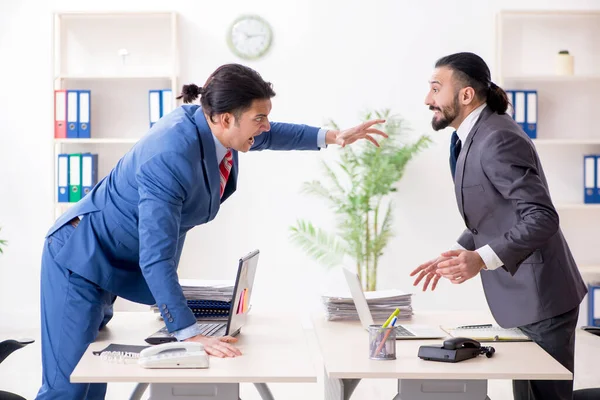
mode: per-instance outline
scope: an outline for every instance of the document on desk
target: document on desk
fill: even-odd
[[[400,309],[399,320],[407,320],[411,318],[413,314],[412,303],[412,294],[403,292],[399,290],[382,290],[378,291],[370,291],[364,293],[372,318],[376,321],[385,321],[396,308]],[[322,296],[322,301],[325,308],[327,319],[331,321],[336,320],[359,320],[358,315],[354,301],[348,290],[335,293],[328,293]]]
[[[471,338],[482,342],[505,341],[516,341],[520,342],[525,341],[531,341],[531,339],[520,330],[517,328],[512,328],[508,329],[495,325],[487,324],[489,325],[476,325],[453,327],[442,327],[443,330],[453,337],[462,337]]]

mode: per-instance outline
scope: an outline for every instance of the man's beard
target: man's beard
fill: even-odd
[[[433,129],[436,131],[444,129],[447,127],[457,118],[460,106],[458,97],[457,93],[452,106],[442,107],[441,109],[430,106],[430,110],[434,111],[436,110],[441,111],[442,116],[440,119],[436,119],[436,116],[434,115],[431,122]]]

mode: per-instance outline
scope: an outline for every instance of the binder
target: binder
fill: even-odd
[[[584,158],[584,203],[588,204],[598,202],[598,189],[596,185],[597,180],[596,176],[597,170],[597,156],[591,155],[585,155]]]
[[[600,284],[588,285],[588,326],[600,326]]]
[[[69,154],[59,154],[58,157],[57,176],[58,174],[58,202],[69,202]]]
[[[76,202],[80,200],[82,191],[81,178],[81,154],[69,154],[69,202]]]
[[[54,106],[55,116],[55,138],[67,138],[67,90],[55,90]]]
[[[537,91],[534,90],[530,91],[526,91],[526,103],[525,101],[526,114],[525,131],[531,139],[535,139],[537,136]]]
[[[594,192],[594,197],[593,199],[594,203],[600,203],[600,155],[596,155],[595,157],[596,161],[595,166],[596,166],[595,171],[595,179],[596,177]]]
[[[89,193],[97,183],[98,169],[97,165],[98,155],[89,153],[84,153],[81,157],[81,173],[82,193],[82,197]]]
[[[510,105],[507,112],[517,123],[528,136],[533,139],[537,138],[538,101],[538,95],[536,90],[508,90],[506,91]]]
[[[160,119],[161,115],[161,100],[162,96],[160,90],[149,90],[149,112],[150,128]]]
[[[161,91],[161,109],[160,116],[161,118],[166,115],[170,113],[173,109],[173,100],[172,91],[173,90],[167,89]]]
[[[90,123],[90,117],[91,95],[91,90],[79,90],[78,93],[78,104],[79,108],[78,113],[78,138],[91,138]]]
[[[68,90],[67,93],[67,138],[77,138],[78,136],[78,98],[78,92],[74,90]]]

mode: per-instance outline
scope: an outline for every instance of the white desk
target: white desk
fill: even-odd
[[[481,355],[476,358],[456,363],[435,362],[422,360],[417,356],[419,346],[441,344],[444,339],[430,340],[396,340],[396,360],[370,360],[368,356],[368,332],[357,322],[330,322],[321,317],[313,319],[314,326],[325,368],[325,400],[348,400],[362,378],[389,378],[398,380],[398,394],[394,400],[487,400],[487,379],[512,379],[571,380],[573,375],[536,344],[532,342],[498,343],[483,343],[482,345],[493,346],[496,352],[491,359]],[[441,313],[439,314],[420,314],[402,325],[417,324],[455,326],[469,324],[494,323],[493,319],[485,314],[474,315],[470,313]]]
[[[239,357],[222,359],[210,356],[210,367],[206,369],[145,369],[134,363],[121,364],[104,361],[98,356],[93,355],[92,351],[101,350],[111,343],[135,345],[146,345],[144,338],[164,326],[163,322],[157,319],[157,315],[150,312],[117,312],[95,342],[91,344],[71,375],[71,382],[76,383],[133,382],[150,383],[151,397],[154,392],[156,398],[166,390],[190,393],[185,399],[199,398],[204,399],[239,399],[239,383],[284,383],[317,382],[317,376],[303,329],[299,321],[277,315],[268,316],[251,312],[248,317],[247,324],[242,328],[237,345],[242,353]],[[220,397],[205,395],[216,391],[223,393]]]

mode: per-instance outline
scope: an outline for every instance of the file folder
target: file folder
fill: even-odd
[[[78,90],[79,97],[78,98],[79,103],[78,104],[79,108],[78,113],[78,138],[91,138],[90,123],[90,117],[91,95],[91,90]]]
[[[76,202],[80,200],[82,195],[81,174],[81,154],[69,154],[69,202]]]
[[[78,92],[74,90],[68,90],[67,93],[67,138],[78,138],[78,107]]]
[[[596,285],[588,285],[588,325],[593,326],[600,326],[600,286]]]
[[[86,153],[81,155],[81,168],[82,196],[83,197],[91,191],[97,182],[98,169],[97,165],[98,155],[96,154]]]
[[[168,89],[166,89],[161,91],[161,111],[160,116],[161,118],[171,112],[173,108],[173,103],[172,90]]]
[[[596,179],[594,191],[594,200],[593,198],[594,203],[600,203],[600,155],[596,155],[595,157],[596,161],[595,176]]]
[[[515,116],[514,113],[514,91],[510,90],[507,90],[506,92],[508,99],[508,103],[507,114],[513,118],[513,120]]]
[[[526,100],[525,104],[526,114],[525,131],[531,139],[535,139],[537,136],[537,91],[526,91]]]
[[[149,110],[150,128],[160,119],[161,115],[161,90],[149,90]]]
[[[57,169],[58,181],[58,202],[69,202],[69,154],[58,154],[58,165]]]
[[[597,203],[597,198],[598,188],[596,187],[597,177],[596,179],[597,167],[597,157],[593,155],[585,155],[584,158],[584,203]]]
[[[525,131],[525,101],[526,103],[525,97],[525,93],[522,91],[515,91],[514,95],[515,99],[514,107],[515,109],[514,114],[515,114],[514,118],[518,125]]]
[[[67,94],[66,90],[55,90],[54,106],[55,108],[55,138],[67,138]]]

